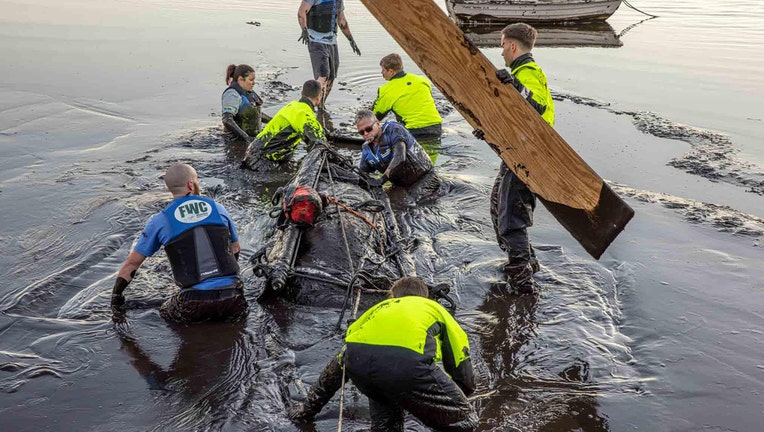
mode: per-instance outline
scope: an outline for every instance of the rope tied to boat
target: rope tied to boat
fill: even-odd
[[[656,18],[659,16],[647,13],[641,10],[630,4],[628,0],[622,0],[622,3],[626,5],[628,7],[640,13],[650,17],[652,18]]]

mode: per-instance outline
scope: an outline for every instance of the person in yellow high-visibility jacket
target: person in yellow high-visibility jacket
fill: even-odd
[[[417,140],[439,138],[442,132],[442,119],[436,107],[432,94],[432,84],[426,77],[410,73],[404,71],[401,57],[394,53],[386,56],[380,60],[381,72],[387,83],[380,87],[372,110],[379,120],[383,119],[390,111],[394,113],[398,121],[404,125]]]
[[[342,367],[358,389],[369,398],[372,431],[403,431],[404,410],[410,412],[426,425],[436,430],[461,431],[474,431],[479,423],[477,415],[466,397],[475,391],[475,385],[467,335],[445,308],[435,301],[428,299],[428,289],[423,280],[416,277],[405,277],[395,282],[391,290],[393,298],[380,302],[366,312],[348,328],[345,339],[346,343],[342,353],[332,359],[309,392],[306,402],[290,410],[290,419],[303,421],[313,418],[331,398],[342,385]]]
[[[301,99],[289,103],[280,109],[257,136],[250,142],[242,165],[257,171],[266,170],[290,160],[299,143],[304,141],[309,148],[320,142],[325,142],[326,138],[323,129],[316,116],[315,112],[317,104],[321,101],[321,84],[315,80],[308,80],[303,85]]]
[[[539,265],[527,233],[527,228],[533,226],[533,214],[536,204],[536,197],[521,180],[502,162],[491,195],[491,216],[500,247],[508,253],[508,260],[503,269],[507,275],[507,288],[520,294],[532,294],[538,290],[533,274],[539,270]],[[554,105],[545,74],[535,62],[531,53],[538,32],[531,26],[524,23],[514,23],[503,28],[501,39],[502,55],[510,71],[502,69],[497,72],[497,76],[503,83],[512,85],[520,94],[542,117],[550,126],[554,126]],[[474,135],[483,140],[483,132],[476,128]]]

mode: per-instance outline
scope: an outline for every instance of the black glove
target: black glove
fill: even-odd
[[[249,143],[252,139],[236,122],[232,113],[226,112],[222,114],[222,123],[226,126],[227,130],[233,133],[240,138],[243,139]]]
[[[124,296],[122,295],[124,291],[130,282],[123,278],[118,276],[115,282],[112,293],[112,303],[114,303],[114,297],[122,297],[122,303],[124,303]]]
[[[482,132],[482,129],[477,128],[472,131],[473,136],[480,140],[485,140],[485,135],[483,130]]]
[[[352,51],[359,56],[361,56],[361,52],[353,38],[351,37],[349,40],[351,47]]]
[[[312,421],[316,416],[311,413],[306,412],[302,403],[299,403],[287,409],[287,414],[288,418],[294,422],[299,423],[303,423]]]
[[[125,301],[125,297],[122,295],[113,294],[111,300],[112,319],[113,323],[118,324],[123,324],[126,320],[126,308],[124,305]]]
[[[303,28],[302,31],[301,35],[298,39],[298,41],[300,41],[307,45],[309,44],[309,33],[307,28]]]
[[[516,87],[517,83],[515,78],[510,72],[505,69],[501,69],[496,71],[496,77],[504,84],[511,84]]]
[[[125,322],[125,316],[126,308],[124,307],[125,299],[123,293],[127,286],[129,285],[130,281],[118,276],[114,285],[111,298],[111,307],[113,315],[112,319],[115,324],[120,324]],[[131,271],[131,278],[135,278],[136,270]]]

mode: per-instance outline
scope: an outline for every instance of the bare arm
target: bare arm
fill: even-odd
[[[233,242],[231,246],[232,246],[232,250],[234,254],[238,254],[239,253],[241,249],[240,245],[238,241],[234,242]]]
[[[297,13],[298,19],[298,23],[301,29],[307,29],[307,12],[311,9],[312,5],[306,1],[302,1]]]
[[[349,25],[345,16],[344,11],[340,11],[338,15],[338,20],[337,18],[338,25],[342,32],[346,37],[349,41],[353,39],[352,34],[350,30]]]
[[[122,277],[124,279],[128,282],[132,281],[132,276],[135,271],[141,266],[144,261],[146,257],[139,253],[133,250],[128,256],[120,269],[118,273],[118,277]]]

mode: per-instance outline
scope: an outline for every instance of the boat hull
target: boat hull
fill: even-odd
[[[611,26],[605,22],[575,24],[559,26],[549,25],[535,25],[535,29],[539,32],[534,47],[591,47],[614,48],[622,46],[622,42]],[[493,25],[482,25],[468,24],[461,27],[467,37],[478,47],[499,47],[503,26]]]
[[[603,21],[610,17],[620,6],[622,0],[591,1],[521,1],[503,2],[469,1],[447,0],[446,4],[449,12],[459,23],[472,22],[526,22],[530,23],[549,22],[559,23],[564,22],[586,22]]]

